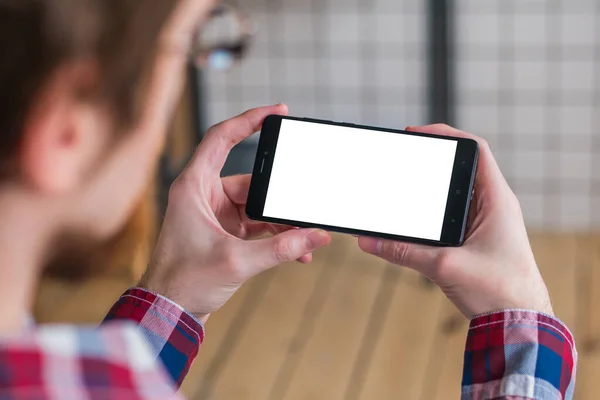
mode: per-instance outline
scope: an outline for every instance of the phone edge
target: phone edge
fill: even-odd
[[[465,204],[465,211],[459,238],[459,242],[444,242],[439,240],[435,240],[374,232],[307,222],[288,220],[268,217],[253,214],[248,202],[245,208],[245,213],[248,218],[254,221],[290,226],[300,228],[308,228],[323,229],[327,231],[353,235],[365,236],[408,243],[423,244],[438,247],[459,247],[463,245],[467,231],[469,214],[472,196],[470,193]],[[468,138],[430,134],[390,128],[377,127],[325,120],[271,114],[266,117],[261,126],[261,134],[257,148],[257,152],[252,175],[248,199],[251,196],[253,187],[256,183],[254,177],[255,173],[258,169],[260,162],[259,152],[263,143],[263,134],[265,123],[268,119],[275,118],[281,120],[286,119],[316,123],[322,123],[330,125],[354,127],[361,129],[375,130],[379,131],[417,136],[436,138],[448,140],[469,141],[474,143],[475,147],[475,155],[470,179],[469,192],[472,193],[476,177],[479,155],[479,145],[476,140]]]

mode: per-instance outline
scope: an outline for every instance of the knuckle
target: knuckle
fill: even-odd
[[[515,207],[519,209],[521,208],[520,203],[520,201],[516,194],[512,191],[511,192],[510,197],[512,205]]]
[[[512,209],[519,212],[520,214],[522,211],[520,201],[516,194],[515,193],[511,191],[509,195],[509,203]]]
[[[218,123],[209,128],[208,133],[207,131],[207,136],[211,136],[214,140],[223,140],[227,138],[226,134],[230,128],[231,124],[231,120],[227,120]]]
[[[184,172],[174,180],[169,189],[168,198],[168,203],[175,202],[179,202],[184,198],[189,195],[191,189],[197,184],[193,182],[193,178]]]
[[[185,188],[185,181],[182,177],[178,177],[171,185],[169,189],[168,198],[168,202],[176,201],[181,197]]]
[[[292,250],[290,242],[282,238],[275,238],[274,241],[273,252],[275,260],[279,262],[286,262],[292,260]]]
[[[222,126],[224,122],[221,122],[217,123],[208,128],[206,134],[207,137],[218,136],[218,132],[220,131]]]
[[[384,253],[388,255],[395,263],[401,264],[408,264],[410,260],[409,261],[410,253],[410,246],[406,244],[402,243],[388,243],[388,249],[384,249]]]
[[[432,278],[437,282],[443,283],[447,281],[452,273],[455,267],[455,257],[453,253],[445,249],[442,249],[436,254],[434,266],[432,270],[433,274]]]
[[[478,142],[479,148],[480,153],[484,154],[488,154],[491,153],[491,149],[488,141],[480,137],[474,136],[474,139]]]
[[[236,282],[243,282],[246,278],[246,272],[244,266],[244,264],[233,247],[234,246],[225,246],[223,250],[223,264],[224,264],[226,273],[229,279]]]
[[[488,141],[486,139],[473,135],[473,138],[476,138],[480,147],[485,150],[490,150],[490,146]]]
[[[452,129],[454,128],[445,123],[436,123],[432,125],[432,127],[441,129],[443,130]]]
[[[489,147],[487,141],[483,138],[471,132],[465,131],[458,131],[460,132],[462,137],[473,140],[477,142],[481,152],[482,148],[486,148]]]
[[[229,119],[229,120],[222,121],[208,128],[207,132],[207,136],[210,136],[216,138],[221,138],[225,137],[224,133],[228,132],[231,128],[232,123],[233,119]]]
[[[436,131],[445,132],[450,135],[458,137],[471,139],[477,141],[481,145],[485,143],[484,139],[470,132],[460,130],[450,125],[443,123],[437,123],[430,126]]]

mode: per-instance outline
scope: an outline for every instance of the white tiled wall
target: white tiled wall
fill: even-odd
[[[205,74],[209,123],[217,122],[254,106],[283,102],[289,105],[291,115],[329,119],[382,126],[403,128],[407,125],[423,123],[425,111],[425,31],[423,2],[415,0],[404,1],[388,0],[247,0],[237,2],[252,15],[258,26],[258,34],[249,56],[237,67],[227,72],[209,71]]]
[[[505,0],[481,1],[457,0],[457,52],[458,126],[487,138],[505,175],[520,199],[525,217],[530,227],[572,230],[600,228],[600,111],[600,3],[596,0],[554,1],[530,0]]]
[[[535,228],[576,229],[600,228],[600,137],[596,127],[600,126],[600,3],[596,0],[555,1],[551,0],[456,0],[456,33],[457,125],[487,138],[507,179],[519,196],[528,225]],[[239,66],[228,72],[206,72],[208,124],[217,122],[254,106],[282,102],[289,104],[292,115],[339,120],[390,127],[426,123],[426,18],[423,0],[239,0],[239,4],[249,11],[258,25],[259,31],[249,57]]]

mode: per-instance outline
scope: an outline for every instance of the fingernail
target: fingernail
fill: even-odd
[[[370,254],[377,255],[381,254],[382,240],[371,238],[367,238],[362,242],[361,246],[362,250]]]
[[[309,250],[314,250],[321,247],[326,244],[327,240],[329,239],[329,235],[325,230],[317,229],[308,234],[307,238]]]

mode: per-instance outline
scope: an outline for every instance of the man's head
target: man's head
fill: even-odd
[[[17,201],[31,208],[33,214],[52,218],[56,233],[103,239],[115,233],[126,220],[152,175],[170,118],[181,88],[186,55],[192,34],[214,4],[210,0],[0,0],[0,169],[0,202]]]

